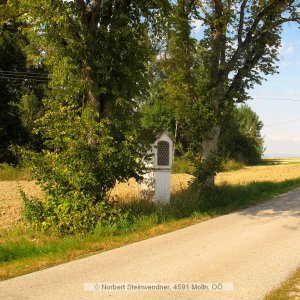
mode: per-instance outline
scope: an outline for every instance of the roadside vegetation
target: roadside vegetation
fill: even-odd
[[[281,286],[273,290],[265,296],[264,300],[298,300],[300,297],[299,298],[300,292],[300,268],[298,268],[286,281],[281,284]]]
[[[292,172],[295,178],[287,177],[291,175],[282,171],[291,169],[292,165],[273,165],[267,166],[250,167],[241,170],[219,174],[219,180],[217,186],[204,189],[193,183],[189,188],[180,190],[172,196],[170,205],[160,207],[149,201],[133,199],[119,202],[117,208],[130,213],[114,223],[98,224],[93,232],[84,235],[80,234],[63,236],[56,233],[46,234],[36,230],[31,226],[21,223],[9,229],[1,229],[0,234],[0,279],[2,280],[41,269],[74,259],[94,254],[162,234],[188,226],[246,207],[250,206],[300,186],[300,179],[297,175],[296,169]],[[247,181],[251,172],[255,173],[259,182]],[[279,179],[277,170],[282,167],[281,172],[284,176]],[[268,170],[268,181],[262,180]]]

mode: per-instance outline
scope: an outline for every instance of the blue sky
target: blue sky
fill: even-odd
[[[248,101],[248,105],[257,113],[264,124],[262,132],[265,142],[266,149],[265,154],[266,157],[277,157],[300,156],[300,31],[295,24],[287,24],[284,29],[283,36],[278,65],[280,74],[267,77],[267,81],[260,86],[256,86],[250,93],[255,100]]]

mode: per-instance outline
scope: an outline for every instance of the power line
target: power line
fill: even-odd
[[[300,119],[293,119],[295,120],[290,120],[277,123],[270,124],[264,125],[264,127],[268,127],[280,125],[292,123],[299,122],[300,120]]]
[[[295,94],[299,94],[299,92],[295,91],[293,92],[289,91],[273,92],[258,92],[254,91],[256,92],[253,91],[253,95],[274,95],[276,92],[276,95],[281,94],[281,95],[283,94],[287,95],[288,93],[288,95]]]
[[[18,71],[8,71],[0,70],[0,79],[9,80],[23,80],[28,81],[26,80],[37,81],[48,81],[49,79],[48,75],[49,74],[40,72]]]
[[[252,99],[255,100],[263,100],[278,101],[287,101],[300,102],[300,100],[296,99],[286,98],[280,98],[282,99],[276,98],[264,98],[256,97]]]
[[[36,75],[44,77],[48,77],[48,74],[47,73],[37,72],[32,72],[28,71],[24,72],[16,71],[8,71],[0,70],[0,73],[10,75],[8,74],[17,75],[32,75],[36,76]]]
[[[41,81],[46,82],[50,79],[49,78],[45,78],[39,77],[41,78],[31,77],[16,77],[1,75],[0,73],[0,81],[1,79],[10,80],[24,80]]]

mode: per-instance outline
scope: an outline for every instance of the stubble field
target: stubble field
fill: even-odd
[[[275,182],[279,182],[295,178],[300,177],[300,164],[298,160],[283,160],[274,162],[274,164],[260,166],[248,167],[237,171],[225,172],[218,174],[216,180],[216,184],[230,184],[235,185],[240,184],[245,185],[254,182],[263,182],[267,181]],[[0,228],[8,228],[13,226],[20,221],[21,215],[22,202],[20,197],[19,190],[21,189],[29,196],[42,198],[42,193],[38,186],[35,185],[34,182],[26,181],[0,181]],[[130,182],[118,184],[111,194],[112,197],[120,201],[129,201],[137,196],[137,185],[134,179],[128,180]],[[185,174],[173,174],[171,180],[171,189],[173,194],[188,187],[188,182],[192,179],[192,176]]]

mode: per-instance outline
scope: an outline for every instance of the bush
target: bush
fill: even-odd
[[[86,107],[83,112],[75,105],[67,103],[49,102],[44,103],[49,106],[44,116],[37,121],[38,131],[43,137],[45,141],[45,149],[39,153],[27,150],[21,151],[35,181],[39,184],[46,195],[44,202],[32,199],[27,199],[23,193],[24,205],[24,217],[37,228],[48,231],[55,230],[62,234],[81,233],[92,231],[98,222],[101,224],[114,221],[123,215],[116,205],[108,200],[108,191],[118,182],[123,182],[132,177],[138,178],[143,169],[137,158],[144,156],[144,147],[139,144],[137,129],[134,128],[130,117],[122,121],[116,119],[113,123],[108,119],[100,119],[99,115],[92,107]]]
[[[226,172],[230,171],[233,171],[241,169],[245,167],[245,164],[242,162],[232,159],[224,159],[221,164],[221,170]]]
[[[38,230],[49,232],[54,231],[62,235],[78,233],[82,234],[90,232],[94,230],[97,224],[101,225],[101,226],[117,222],[120,219],[126,219],[128,214],[122,212],[115,202],[103,201],[95,203],[94,199],[87,197],[81,193],[73,193],[71,192],[63,198],[57,197],[48,198],[46,202],[44,202],[34,198],[27,198],[23,192],[22,195],[24,206],[23,214],[24,218]]]
[[[204,183],[205,185],[211,181],[212,180],[214,180],[214,176],[219,172],[222,170],[221,165],[222,161],[221,157],[214,153],[210,154],[207,158],[200,160],[202,161],[196,160],[195,159],[194,166],[195,164],[194,174],[193,174],[196,178],[196,180],[200,183]]]
[[[175,174],[183,173],[192,174],[194,169],[192,164],[188,159],[180,158],[175,158],[172,164],[172,173]]]

